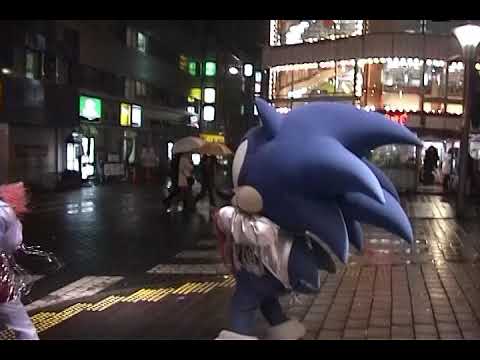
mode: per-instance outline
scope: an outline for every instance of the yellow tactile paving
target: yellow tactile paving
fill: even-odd
[[[205,294],[216,288],[234,287],[235,281],[233,277],[229,276],[222,281],[192,282],[187,282],[177,287],[161,288],[154,289],[146,288],[139,289],[133,293],[126,296],[121,296],[111,295],[95,303],[78,303],[70,306],[59,312],[41,312],[36,314],[31,317],[33,323],[39,333],[43,332],[84,311],[89,311],[98,312],[103,311],[118,303],[157,302],[170,295]],[[7,340],[16,338],[12,329],[8,329],[0,332],[0,340]]]

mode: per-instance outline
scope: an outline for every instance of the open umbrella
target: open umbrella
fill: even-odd
[[[173,152],[174,154],[190,152],[197,152],[199,148],[203,146],[205,143],[205,141],[198,137],[190,136],[181,139],[176,142],[175,143],[173,147]]]
[[[232,151],[225,145],[221,143],[207,142],[197,151],[201,154],[204,154],[218,156],[222,156],[231,155]]]

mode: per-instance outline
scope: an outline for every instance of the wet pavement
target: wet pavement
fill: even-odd
[[[161,202],[163,195],[157,188],[120,185],[83,189],[36,200],[37,206],[25,221],[25,239],[53,250],[66,264],[60,273],[45,275],[34,284],[28,307],[42,339],[213,339],[228,323],[228,306],[234,283],[221,264],[208,220],[208,204],[200,203],[195,214],[188,216],[175,212],[166,215]],[[416,242],[411,246],[383,230],[368,226],[363,227],[367,246],[363,255],[352,253],[348,268],[340,267],[336,275],[324,275],[320,294],[313,296],[300,296],[298,304],[285,297],[282,301],[290,316],[302,320],[308,331],[306,339],[480,339],[480,227],[477,207],[471,206],[468,220],[458,222],[448,199],[434,195],[411,195],[402,197],[402,204],[411,219]],[[267,326],[259,315],[258,336]],[[0,336],[12,337],[8,332]]]

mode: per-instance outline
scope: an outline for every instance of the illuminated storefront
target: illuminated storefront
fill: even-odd
[[[439,179],[454,172],[456,157],[455,143],[458,139],[463,119],[464,68],[461,50],[452,34],[452,30],[463,21],[403,20],[270,20],[270,46],[263,49],[263,65],[269,71],[268,88],[264,92],[279,113],[286,114],[294,108],[314,101],[338,101],[352,104],[364,110],[382,113],[391,120],[408,127],[422,139],[436,148],[439,155]],[[415,152],[414,148],[394,146],[379,149],[372,156],[389,174],[400,188],[407,189],[414,187],[423,162],[424,151]],[[480,75],[480,59],[475,68]],[[480,102],[473,105],[480,109]]]

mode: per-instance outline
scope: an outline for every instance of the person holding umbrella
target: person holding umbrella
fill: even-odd
[[[214,193],[215,185],[215,177],[216,157],[212,155],[204,154],[201,160],[201,190],[195,199],[195,203],[204,198],[208,191],[209,201],[211,206],[216,206]]]
[[[220,143],[211,142],[207,142],[198,150],[202,155],[203,153],[201,165],[202,181],[202,186],[201,191],[196,198],[196,203],[206,195],[207,191],[209,195],[210,206],[216,207],[216,202],[214,193],[215,189],[216,167],[216,156],[227,156],[232,154],[231,150],[225,145]]]
[[[168,196],[164,201],[164,204],[168,213],[171,203],[171,201],[179,195],[183,203],[183,208],[189,210],[193,209],[191,202],[191,187],[193,184],[193,165],[191,157],[192,153],[201,147],[204,143],[202,139],[195,137],[186,137],[176,142],[173,148],[172,169],[171,167],[172,175],[171,174],[172,182],[172,190]]]

